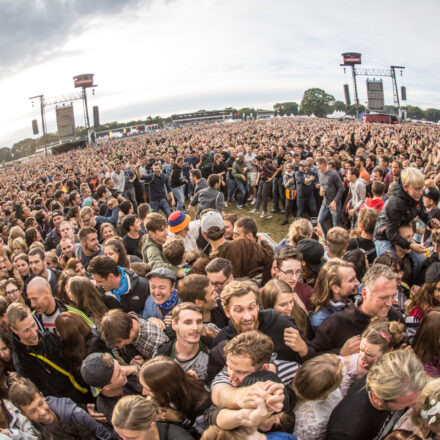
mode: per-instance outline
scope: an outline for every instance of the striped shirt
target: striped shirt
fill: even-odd
[[[300,367],[299,363],[289,361],[279,360],[275,360],[270,362],[276,369],[276,373],[281,381],[285,386],[290,386],[296,373]],[[211,390],[217,386],[222,385],[227,385],[232,386],[226,369],[225,367],[222,371],[217,374],[212,382],[211,386]]]

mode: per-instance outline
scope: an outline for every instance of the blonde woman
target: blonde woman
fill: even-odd
[[[158,407],[150,400],[138,395],[134,395],[124,397],[118,401],[113,411],[111,423],[122,440],[143,439],[147,439],[164,440],[168,439],[193,440],[193,438],[186,430],[175,424],[171,424],[159,422]]]
[[[311,222],[304,218],[296,218],[291,224],[288,231],[288,236],[281,241],[276,248],[274,252],[277,252],[286,246],[290,245],[296,247],[300,241],[307,238],[311,238],[313,234],[314,230]]]

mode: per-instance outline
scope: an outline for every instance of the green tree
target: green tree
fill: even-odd
[[[26,138],[26,139],[20,141],[16,143],[12,146],[11,151],[12,156],[16,159],[28,156],[35,153],[36,149],[36,142],[34,139],[30,138]]]
[[[341,111],[345,112],[347,108],[346,104],[342,101],[338,100],[337,102],[336,100],[333,106],[334,111]]]
[[[278,103],[274,104],[273,108],[276,114],[281,116],[288,115],[298,115],[299,113],[299,107],[298,103],[294,102],[285,102],[281,103]]]
[[[240,119],[245,119],[250,116],[254,118],[256,117],[256,110],[253,108],[242,108],[238,110]]]
[[[8,162],[12,161],[13,158],[11,154],[11,149],[7,147],[5,147],[0,149],[0,162]]]
[[[428,108],[424,113],[425,113],[425,117],[428,121],[437,122],[440,120],[440,110],[432,108]]]
[[[424,111],[418,107],[416,106],[408,106],[404,107],[407,112],[407,117],[411,119],[423,119],[425,116]]]
[[[332,112],[333,105],[335,101],[334,97],[323,90],[318,88],[312,88],[305,91],[304,95],[301,102],[301,109],[304,114],[309,115],[313,114],[318,117],[324,117],[328,114]]]

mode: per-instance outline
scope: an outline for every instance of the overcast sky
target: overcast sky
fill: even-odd
[[[48,98],[75,92],[72,76],[84,73],[94,73],[97,90],[89,101],[89,115],[94,104],[99,106],[101,123],[145,118],[149,115],[165,115],[202,109],[214,110],[229,106],[271,108],[274,103],[282,101],[300,101],[306,88],[319,87],[343,101],[343,83],[349,83],[353,101],[351,74],[340,67],[342,51],[357,51],[363,54],[363,67],[386,68],[393,64],[406,66],[403,76],[398,78],[398,84],[407,86],[408,105],[440,108],[440,80],[439,31],[440,0],[371,0],[367,1],[273,0],[0,0],[0,117],[0,147],[9,146],[21,139],[32,136],[31,119],[37,119],[41,130],[38,99],[32,104],[28,97],[41,94]],[[56,131],[55,110],[48,107],[46,117],[49,131]],[[384,78],[385,104],[392,104],[391,79]],[[84,125],[82,105],[80,101],[75,106],[75,125]],[[365,78],[360,78],[358,84],[361,104],[366,101]]]

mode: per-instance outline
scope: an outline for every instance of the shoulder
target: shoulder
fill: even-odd
[[[162,422],[157,422],[156,426],[159,432],[159,439],[171,439],[190,440],[194,440],[192,436],[183,428],[175,424],[171,424]]]

